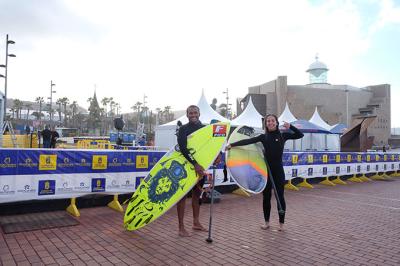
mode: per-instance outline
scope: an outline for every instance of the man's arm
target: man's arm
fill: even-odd
[[[190,153],[190,152],[187,148],[187,136],[185,132],[185,127],[181,127],[178,132],[178,137],[177,139],[180,151],[185,158],[193,165],[197,174],[201,177],[204,175],[204,171],[203,167],[199,165]]]

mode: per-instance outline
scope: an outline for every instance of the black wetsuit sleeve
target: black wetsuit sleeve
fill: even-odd
[[[290,125],[290,129],[294,132],[292,133],[290,133],[286,132],[282,134],[284,139],[286,140],[291,139],[299,139],[303,137],[304,135],[301,131],[294,126],[292,125]]]
[[[252,144],[259,142],[262,142],[263,138],[263,135],[261,135],[251,138],[238,141],[230,144],[232,146],[230,147],[241,146]]]
[[[192,156],[187,148],[187,135],[184,127],[181,127],[178,132],[178,136],[177,140],[179,147],[180,151],[185,158],[192,164],[194,165],[198,163],[196,161]]]

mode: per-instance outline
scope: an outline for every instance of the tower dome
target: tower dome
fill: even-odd
[[[329,69],[327,67],[323,62],[319,61],[318,60],[318,55],[315,57],[316,61],[311,64],[306,72],[310,73],[309,74],[309,83],[312,84],[327,84],[327,73]]]

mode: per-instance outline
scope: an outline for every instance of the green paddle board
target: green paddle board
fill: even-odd
[[[173,206],[190,191],[197,182],[198,178],[192,164],[186,160],[184,156],[175,147],[162,157],[154,166],[146,177],[140,184],[130,200],[125,212],[124,221],[124,225],[127,230],[136,230],[150,223],[158,218]],[[208,169],[218,155],[225,143],[230,127],[229,123],[221,123],[223,122],[205,126],[189,135],[187,139],[187,146],[192,155],[195,159],[204,169]]]

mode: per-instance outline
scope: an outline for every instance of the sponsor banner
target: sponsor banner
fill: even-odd
[[[151,169],[166,152],[162,151],[106,150],[69,150],[47,149],[0,149],[0,203],[18,201],[38,199],[69,198],[94,193],[132,193]],[[384,153],[348,153],[326,152],[292,152],[282,154],[286,181],[297,177],[309,178],[395,171],[400,170],[400,154]],[[216,174],[216,185],[229,185],[234,183],[229,176],[224,176],[224,160],[217,165]],[[222,134],[220,129],[215,131]],[[207,172],[212,173],[211,169]]]

